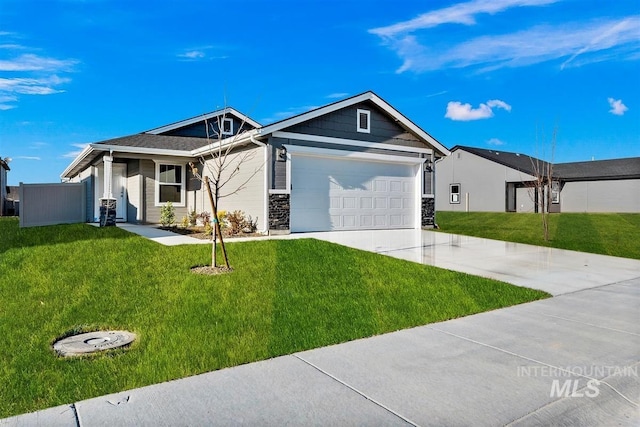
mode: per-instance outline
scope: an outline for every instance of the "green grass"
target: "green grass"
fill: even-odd
[[[441,231],[446,232],[544,246],[629,258],[640,259],[640,214],[607,214],[563,213],[550,215],[549,242],[544,241],[540,214],[530,213],[460,212],[437,212],[437,221]]]
[[[543,292],[512,286],[504,283],[407,262],[315,240],[269,240],[227,244],[234,273],[217,276],[201,276],[190,273],[190,267],[209,262],[209,245],[165,247],[117,228],[98,228],[82,224],[20,229],[16,220],[0,218],[0,337],[0,418],[12,415],[290,353],[466,315],[547,297]],[[89,357],[68,359],[57,357],[50,347],[55,338],[73,331],[87,331],[99,328],[124,329],[137,333],[139,338],[131,348]]]

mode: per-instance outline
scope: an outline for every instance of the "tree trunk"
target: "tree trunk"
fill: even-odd
[[[221,248],[226,268],[230,268],[228,259],[226,251],[224,244],[220,226],[218,219],[217,208],[211,189],[209,177],[205,177],[205,182],[211,206],[212,206],[212,212],[215,231],[214,234],[212,254],[212,266],[215,267],[216,266],[215,253],[215,246],[216,234],[220,240]]]

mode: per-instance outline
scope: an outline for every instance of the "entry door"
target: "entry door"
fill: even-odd
[[[127,222],[126,211],[127,213],[126,180],[126,164],[116,163],[112,163],[112,194],[116,201],[116,220]]]

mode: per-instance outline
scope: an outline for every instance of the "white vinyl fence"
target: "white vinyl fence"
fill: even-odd
[[[82,183],[36,184],[26,184],[20,183],[20,210],[19,214],[20,222],[20,227],[27,227],[69,223],[81,223],[86,221],[86,186]]]

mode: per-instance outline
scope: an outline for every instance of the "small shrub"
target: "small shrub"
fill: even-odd
[[[211,222],[206,222],[204,226],[204,234],[207,236],[211,236],[213,232],[213,228],[210,223]]]
[[[220,224],[221,231],[222,230],[226,229],[228,225],[226,220],[227,212],[223,210],[219,211],[218,211],[217,215],[218,219],[218,223]]]
[[[175,222],[175,210],[171,202],[167,202],[161,209],[160,222],[162,226],[166,227],[173,226]]]
[[[253,220],[251,216],[245,216],[245,212],[238,210],[234,211],[226,214],[225,219],[228,224],[230,228],[230,234],[235,235],[241,232],[248,233],[254,233],[257,229],[257,219]]]
[[[244,212],[239,210],[235,210],[235,211],[227,213],[225,218],[229,225],[230,229],[230,234],[234,235],[240,233],[243,227],[244,219]]]
[[[211,214],[208,212],[203,212],[198,215],[198,217],[206,228],[207,223],[208,224],[210,224],[210,222]]]
[[[242,224],[242,231],[246,233],[252,233],[256,232],[258,219],[252,220],[252,216],[247,216],[249,217],[245,218]]]
[[[190,223],[189,218],[187,216],[183,216],[181,222],[181,227],[186,229],[187,228],[189,227]]]
[[[197,214],[196,210],[194,210],[190,212],[188,218],[189,226],[195,226],[197,223],[198,214]]]

